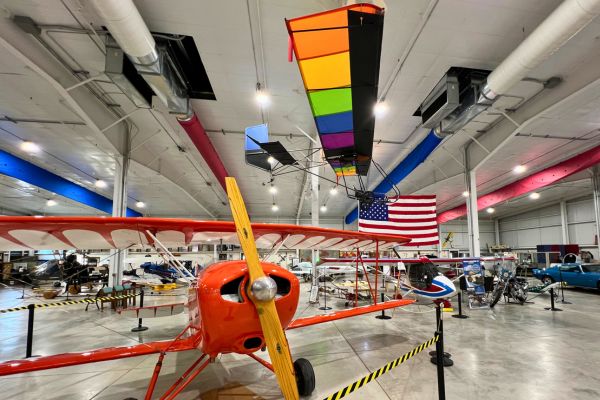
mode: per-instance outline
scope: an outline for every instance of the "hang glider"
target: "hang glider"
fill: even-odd
[[[62,250],[71,249],[123,249],[137,246],[142,247],[153,246],[155,238],[165,247],[179,247],[209,243],[239,244],[234,223],[229,221],[203,221],[180,219],[93,217],[0,217],[0,251],[15,250],[44,249]],[[253,223],[252,227],[258,248],[271,249],[276,247],[300,249],[347,250],[359,248],[366,251],[374,249],[378,241],[380,250],[388,249],[409,242],[410,239],[398,235],[375,234],[296,225]]]
[[[366,176],[371,163],[375,120],[373,110],[377,100],[377,96],[384,13],[383,9],[369,4],[358,4],[287,20],[286,24],[322,145],[325,157],[338,176]]]

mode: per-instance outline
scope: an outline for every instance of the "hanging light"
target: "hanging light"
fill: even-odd
[[[527,168],[523,165],[518,165],[513,168],[513,172],[517,174],[520,174],[526,171]]]
[[[331,196],[336,196],[338,194],[338,190],[337,187],[332,187],[329,192]]]
[[[47,199],[46,206],[51,207],[56,206],[58,204],[55,200],[51,199],[49,199],[48,201]]]
[[[277,204],[273,203],[271,209],[274,213],[275,212],[279,211],[279,206]]]
[[[269,189],[269,192],[272,194],[276,194],[278,190],[277,187],[272,184]]]
[[[495,211],[495,209],[491,207],[490,207],[486,209],[486,212],[490,214],[494,213]]]
[[[30,141],[23,141],[20,145],[21,150],[22,150],[28,153],[36,153],[40,151],[40,147],[35,143]]]
[[[326,205],[322,205],[320,208],[320,211],[324,213],[327,211],[327,207]]]
[[[141,201],[137,201],[135,205],[136,205],[137,208],[145,208],[146,206],[146,204],[145,203]]]
[[[529,196],[530,199],[535,200],[539,199],[540,198],[540,194],[537,192],[532,192]]]
[[[267,162],[271,165],[273,165],[276,161],[274,157],[270,156],[269,156],[267,160]]]
[[[377,118],[380,118],[385,116],[389,110],[389,107],[385,101],[379,101],[375,104],[374,109],[374,113]]]
[[[462,196],[466,198],[470,197],[469,196],[469,191],[464,191],[463,193],[462,191]]]
[[[263,89],[261,87],[260,83],[257,83],[256,88],[255,100],[256,100],[258,104],[262,107],[266,107],[271,104],[271,99],[269,94]]]
[[[107,187],[107,183],[104,181],[100,179],[97,179],[94,184],[96,188],[105,188]]]

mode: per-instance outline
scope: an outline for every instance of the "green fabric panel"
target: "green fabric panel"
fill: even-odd
[[[350,111],[352,110],[352,97],[351,88],[341,88],[339,89],[333,89],[309,92],[308,95],[314,117]]]

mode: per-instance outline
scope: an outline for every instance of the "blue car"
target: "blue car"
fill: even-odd
[[[570,264],[564,264],[542,269],[534,269],[532,274],[546,284],[562,281],[569,285],[579,287],[600,289],[600,264],[583,264],[574,263]]]

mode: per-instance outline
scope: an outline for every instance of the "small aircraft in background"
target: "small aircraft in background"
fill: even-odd
[[[216,263],[201,271],[188,290],[189,324],[172,340],[146,343],[123,347],[116,347],[0,362],[0,376],[159,353],[159,357],[144,399],[151,400],[165,355],[169,352],[199,350],[202,354],[160,398],[173,400],[212,361],[221,353],[235,353],[247,355],[275,373],[285,400],[298,400],[300,395],[310,395],[315,386],[314,370],[308,360],[300,358],[293,362],[284,331],[410,304],[415,300],[406,299],[381,302],[372,305],[292,320],[298,305],[299,293],[299,282],[293,274],[277,265],[259,261],[257,245],[277,249],[283,246],[290,248],[352,249],[390,248],[410,241],[405,237],[311,227],[276,224],[250,224],[240,192],[234,179],[226,178],[227,190],[234,222],[139,218],[69,217],[0,217],[0,249],[53,247],[58,248],[127,248],[153,245],[152,240],[161,240],[161,246],[174,247],[221,239],[228,243],[238,243],[243,249],[245,260]],[[266,349],[270,357],[270,362],[256,356],[255,352]],[[165,305],[173,310],[176,305]],[[139,313],[147,308],[138,308]]]

